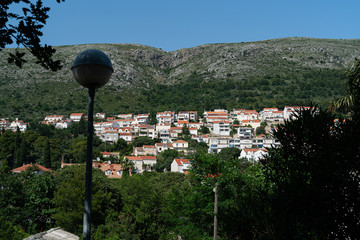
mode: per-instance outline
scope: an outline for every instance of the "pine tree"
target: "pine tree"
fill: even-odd
[[[43,155],[43,159],[44,167],[49,168],[51,168],[51,156],[50,143],[48,138],[45,143]]]
[[[25,137],[23,137],[22,140],[18,154],[17,159],[17,165],[18,167],[24,165],[22,164],[26,164],[27,149]]]

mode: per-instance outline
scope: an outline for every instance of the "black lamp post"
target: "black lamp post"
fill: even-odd
[[[74,77],[79,84],[88,89],[89,102],[88,105],[88,122],[87,145],[86,170],[85,195],[84,207],[83,230],[83,240],[91,240],[91,204],[92,182],[92,166],[93,144],[93,111],[94,105],[95,89],[100,88],[108,82],[113,72],[113,68],[110,60],[106,54],[101,51],[94,49],[90,49],[82,52],[76,57],[72,65],[71,69]]]

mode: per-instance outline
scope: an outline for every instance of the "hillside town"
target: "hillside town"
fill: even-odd
[[[180,152],[183,157],[174,159],[171,165],[171,171],[186,173],[192,162],[185,157],[195,151],[189,145],[188,141],[184,140],[184,134],[199,143],[206,144],[209,153],[219,154],[222,149],[235,147],[241,150],[240,158],[244,158],[251,162],[256,162],[268,154],[266,148],[279,146],[279,142],[271,137],[271,133],[278,125],[289,119],[293,118],[295,112],[309,107],[295,107],[287,106],[282,110],[275,108],[265,108],[259,112],[255,110],[237,109],[230,111],[223,109],[216,109],[212,111],[204,111],[201,115],[196,111],[185,111],[175,112],[171,111],[157,112],[155,124],[150,124],[150,114],[134,114],[130,113],[108,116],[104,113],[95,113],[94,132],[103,142],[111,145],[122,139],[128,144],[133,142],[136,137],[145,137],[159,140],[153,145],[145,145],[133,148],[132,154],[128,156],[120,156],[119,152],[101,152],[102,158],[93,161],[93,167],[101,169],[109,178],[119,178],[124,173],[120,163],[111,163],[108,159],[114,159],[125,158],[134,165],[133,173],[142,173],[146,171],[154,171],[154,166],[157,162],[157,156],[166,150],[171,149]],[[41,124],[52,125],[59,130],[67,128],[73,123],[88,119],[84,113],[73,113],[68,117],[61,115],[46,115]],[[25,132],[29,124],[17,119],[11,122],[3,118],[0,122],[0,129]],[[62,160],[61,167],[72,165],[72,163],[66,163]],[[16,172],[25,166],[12,170]]]

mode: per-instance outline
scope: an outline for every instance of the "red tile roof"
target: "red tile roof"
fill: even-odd
[[[190,164],[189,160],[187,159],[173,159],[176,161],[177,165],[182,166],[180,165],[186,164]]]
[[[44,167],[44,166],[37,164],[27,164],[25,165],[24,165],[20,167],[13,169],[12,172],[14,172],[18,173],[24,171],[25,171],[29,168],[33,168],[33,167],[37,168],[41,171],[51,171],[53,170]]]

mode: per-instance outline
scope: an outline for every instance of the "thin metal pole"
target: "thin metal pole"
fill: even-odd
[[[218,221],[217,217],[218,213],[218,182],[215,183],[214,194],[215,192],[214,201],[214,235],[213,239],[216,240],[217,240],[217,233]]]
[[[93,111],[94,105],[95,89],[89,87],[88,92],[89,97],[88,110],[88,122],[87,145],[86,169],[85,195],[84,207],[83,228],[83,240],[91,240],[91,212],[92,178],[92,166],[93,144]]]

